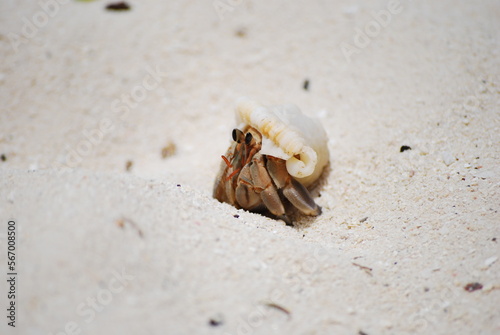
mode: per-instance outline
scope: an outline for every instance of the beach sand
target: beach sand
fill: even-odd
[[[130,1],[129,11],[107,11],[107,1],[5,1],[0,1],[0,203],[1,273],[7,278],[8,223],[15,228],[15,299],[7,298],[10,287],[5,279],[0,283],[1,334],[500,334],[500,32],[500,2],[493,0],[477,2],[453,1],[294,1]],[[318,217],[298,217],[295,226],[223,204],[212,198],[213,182],[235,126],[235,102],[243,95],[266,104],[294,103],[305,113],[320,120],[329,136],[330,166],[314,196],[324,212]],[[8,326],[9,305],[15,303],[15,328]]]

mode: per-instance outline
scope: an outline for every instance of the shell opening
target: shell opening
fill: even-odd
[[[308,176],[312,175],[315,169],[317,161],[317,155],[315,151],[309,147],[303,147],[302,151],[297,155],[290,157],[286,162],[286,166],[289,173],[293,176],[297,178],[304,178]]]

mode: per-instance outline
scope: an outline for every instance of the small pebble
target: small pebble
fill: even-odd
[[[130,171],[133,165],[133,161],[129,160],[126,163],[125,167],[126,171]]]
[[[164,159],[168,157],[173,156],[176,152],[177,149],[175,143],[171,142],[170,142],[162,148],[161,153],[161,157]]]
[[[471,292],[482,289],[483,287],[484,286],[480,283],[476,282],[472,283],[470,283],[465,286],[464,289],[469,292]]]
[[[8,159],[7,158],[5,154],[1,154],[0,159],[0,160],[4,162]]]
[[[455,158],[450,152],[446,151],[445,150],[442,154],[442,158],[444,163],[448,166],[455,162]]]
[[[303,89],[307,91],[309,90],[309,82],[310,84],[309,80],[306,79],[303,84]]]
[[[223,324],[223,316],[220,314],[218,314],[209,319],[209,324],[210,326],[215,327],[219,326]]]

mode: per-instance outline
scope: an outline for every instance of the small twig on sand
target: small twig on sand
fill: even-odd
[[[373,276],[372,272],[372,268],[371,268],[364,266],[361,265],[353,262],[352,264],[355,266],[356,266],[365,271],[368,275]]]

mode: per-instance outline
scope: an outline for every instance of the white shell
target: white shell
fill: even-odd
[[[286,166],[289,173],[306,187],[318,179],[329,160],[329,154],[327,146],[327,135],[320,122],[303,114],[296,105],[268,106],[263,106],[256,102],[245,98],[240,98],[237,105],[236,117],[241,129],[246,125],[250,125],[259,131],[263,135],[261,153],[286,160]]]

